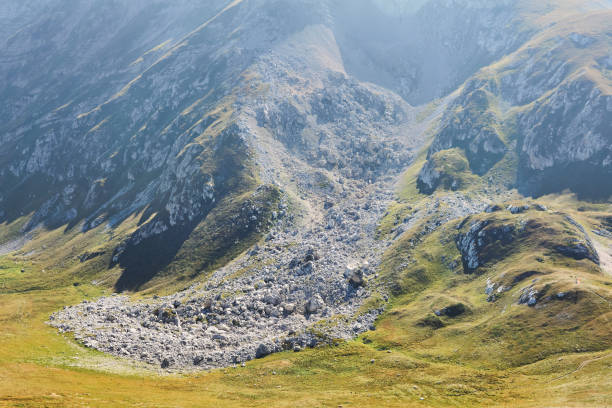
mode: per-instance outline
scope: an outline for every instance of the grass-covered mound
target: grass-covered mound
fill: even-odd
[[[51,407],[105,406],[110,407],[140,406],[145,407],[206,406],[233,407],[310,407],[314,406],[405,407],[489,407],[502,406],[525,407],[565,406],[574,407],[604,407],[612,394],[608,378],[612,355],[607,351],[593,353],[574,350],[515,369],[478,368],[471,364],[441,357],[439,340],[443,338],[449,352],[468,343],[465,336],[451,337],[462,326],[470,325],[483,312],[464,300],[462,295],[425,295],[417,301],[408,302],[398,299],[390,313],[380,323],[376,331],[367,333],[357,340],[330,347],[275,354],[239,367],[205,373],[169,374],[77,346],[69,336],[62,335],[44,323],[50,314],[64,305],[98,297],[102,292],[91,284],[58,286],[51,280],[37,289],[21,293],[16,291],[28,274],[20,271],[28,266],[0,258],[0,321],[3,327],[0,344],[0,406]],[[440,328],[421,326],[416,316],[434,316],[445,324]],[[418,308],[417,303],[447,308],[439,317]],[[478,351],[481,361],[487,361],[490,348]],[[409,333],[420,333],[424,340],[421,346]],[[424,344],[426,340],[439,345],[428,352]],[[526,313],[536,313],[535,309],[525,307]],[[453,340],[464,341],[454,347]],[[516,329],[518,338],[524,333]]]
[[[454,191],[466,189],[479,179],[471,172],[469,163],[462,150],[458,148],[452,149],[444,150],[434,153],[422,169],[417,182],[419,190],[424,193],[431,193],[437,189]]]
[[[540,206],[491,206],[489,212],[473,216],[444,225],[434,232],[424,235],[418,226],[403,236],[387,252],[381,270],[381,284],[391,289],[395,297],[393,305],[381,320],[379,327],[370,337],[379,346],[409,350],[426,359],[497,368],[524,366],[556,354],[599,351],[612,348],[612,279],[601,270],[597,253],[585,228],[568,214],[548,210]]]

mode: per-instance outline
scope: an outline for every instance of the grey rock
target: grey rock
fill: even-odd
[[[518,304],[525,304],[532,307],[536,305],[538,301],[541,294],[538,290],[533,288],[533,286],[530,286],[523,289],[520,294]]]
[[[349,282],[352,286],[356,287],[363,286],[365,283],[363,270],[362,269],[359,269],[352,271],[349,278]]]
[[[267,356],[273,352],[273,349],[267,344],[261,343],[258,347],[256,351],[256,358],[262,358]]]
[[[530,206],[528,205],[516,206],[510,205],[512,206],[508,206],[507,210],[509,211],[513,214],[519,214],[529,210]]]
[[[307,314],[313,314],[319,312],[326,305],[320,295],[317,294],[311,298],[306,304],[305,309]]]

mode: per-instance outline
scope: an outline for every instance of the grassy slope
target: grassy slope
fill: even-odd
[[[196,104],[183,112],[181,116],[195,127],[203,122],[208,124],[202,133],[191,143],[201,145],[202,152],[197,160],[201,167],[202,174],[210,174],[223,181],[223,185],[217,186],[219,203],[212,206],[210,212],[191,230],[179,231],[176,241],[180,246],[163,262],[150,261],[142,268],[134,268],[128,272],[140,278],[140,269],[154,272],[153,276],[145,276],[138,287],[130,288],[148,292],[167,293],[184,289],[195,281],[203,281],[210,271],[225,264],[258,241],[266,231],[271,214],[278,204],[279,194],[275,187],[262,187],[250,157],[251,153],[246,145],[240,140],[233,127],[235,123],[233,105],[235,98],[231,96],[224,99],[210,111],[204,113],[194,110]],[[106,288],[112,287],[129,268],[120,263],[116,265],[111,260],[115,249],[142,225],[156,219],[159,203],[154,203],[130,215],[114,228],[108,228],[105,223],[85,233],[81,232],[81,224],[64,226],[42,226],[31,233],[25,245],[13,254],[12,259],[27,263],[27,272],[19,290],[34,289],[52,280],[55,286],[96,282]],[[28,222],[32,214],[25,214],[11,223],[0,223],[0,242],[9,242],[21,237],[20,229]],[[245,215],[240,211],[254,204],[260,211],[258,225],[252,224],[246,229],[240,224]],[[172,237],[161,236],[157,248],[151,249],[144,244],[136,252],[134,258],[150,259],[142,254],[163,252]],[[83,262],[78,258],[87,253],[100,253]],[[257,87],[251,92],[262,92]]]
[[[132,406],[155,407],[197,406],[336,407],[476,406],[537,407],[543,406],[605,407],[612,398],[612,385],[609,380],[612,357],[611,349],[596,352],[567,349],[558,355],[537,356],[524,360],[520,340],[532,347],[532,338],[521,338],[525,331],[512,338],[515,344],[503,344],[494,338],[496,326],[504,326],[486,310],[482,290],[487,274],[470,277],[452,273],[439,260],[453,251],[452,243],[440,244],[441,232],[427,238],[415,255],[423,273],[401,274],[403,284],[377,329],[339,347],[310,350],[300,353],[283,353],[249,363],[246,367],[183,376],[169,375],[79,347],[69,338],[44,324],[49,314],[63,306],[103,294],[106,290],[89,284],[92,279],[113,281],[120,271],[109,270],[99,273],[99,265],[108,264],[108,254],[81,264],[76,258],[85,249],[114,247],[116,237],[96,229],[78,240],[74,233],[43,233],[22,250],[23,254],[33,250],[53,249],[34,263],[22,263],[22,258],[0,257],[0,406]],[[428,203],[430,199],[417,193],[415,178],[424,162],[423,156],[407,173],[400,187],[400,198],[381,223],[380,234],[389,233],[395,222]],[[413,325],[436,305],[462,301],[470,306],[470,313],[453,323],[442,317],[446,326],[439,331]],[[554,207],[567,209],[582,224],[596,226],[596,215],[610,209],[605,205],[584,205],[568,195],[542,197],[539,201]],[[562,10],[536,19],[542,25],[565,16]],[[605,281],[587,271],[580,271],[601,288],[609,290]],[[482,194],[485,185],[473,182],[467,194]],[[610,314],[593,327],[600,332],[610,326]],[[524,2],[527,10],[537,17],[543,15],[532,2]],[[135,228],[138,216],[123,225],[125,235]],[[413,249],[395,248],[395,256],[399,260]],[[545,337],[534,340],[546,343],[559,339]],[[498,173],[503,180],[506,173],[501,163]],[[520,319],[522,315],[511,308],[514,318]],[[601,238],[601,244],[611,246],[611,242]],[[523,261],[515,256],[506,262]],[[399,245],[405,244],[409,237],[403,237]],[[512,362],[505,366],[499,362],[504,360]],[[159,286],[168,282],[160,278]]]
[[[77,288],[71,287],[0,296],[0,318],[3,328],[0,338],[0,406],[69,406],[119,406],[168,407],[212,406],[243,407],[318,407],[357,406],[361,407],[452,406],[572,406],[577,407],[604,406],[612,392],[612,388],[606,380],[612,357],[610,353],[566,354],[562,359],[552,358],[515,370],[478,369],[470,366],[431,361],[408,349],[394,348],[383,350],[359,340],[335,347],[311,350],[300,353],[283,353],[249,363],[246,367],[183,376],[162,374],[76,346],[70,339],[44,324],[49,313],[63,305],[101,294],[98,289],[85,285]],[[20,279],[19,265],[4,263],[0,275]],[[388,329],[383,323],[379,330],[384,332]]]
[[[492,305],[484,300],[483,287],[488,276],[495,275],[495,271],[469,276],[452,272],[440,262],[442,254],[450,260],[459,255],[443,229],[423,239],[416,251],[403,246],[411,240],[406,234],[386,258],[381,279],[389,278],[384,269],[410,255],[417,259],[421,274],[409,269],[392,278],[401,283],[387,313],[381,318],[376,331],[366,333],[358,339],[336,347],[277,354],[242,367],[188,375],[170,375],[79,347],[70,338],[45,325],[48,315],[62,306],[100,295],[103,290],[86,284],[74,287],[69,280],[40,279],[36,290],[15,293],[18,288],[27,287],[36,266],[26,265],[26,274],[19,272],[23,266],[4,257],[0,269],[0,318],[3,328],[0,340],[0,406],[148,406],[152,407],[201,406],[345,407],[468,406],[533,407],[556,406],[579,407],[604,407],[612,395],[608,376],[612,361],[612,350],[604,347],[585,347],[577,352],[571,340],[565,345],[562,333],[542,337],[541,319],[536,320],[531,331],[514,330],[530,320],[533,309],[512,304],[512,294]],[[569,195],[555,195],[538,200],[550,206],[566,210],[576,219],[589,227],[601,225],[601,214],[611,211],[608,204],[583,204]],[[468,304],[470,312],[454,321],[442,316],[446,326],[439,330],[414,325],[436,306],[459,302]],[[414,184],[419,162],[403,178],[396,210],[409,213],[431,199],[419,194]],[[577,267],[583,279],[595,282],[598,291],[610,289],[605,280],[580,262],[570,265],[574,276]],[[392,209],[381,225],[381,233],[390,228],[397,213]],[[592,326],[599,332],[609,330],[610,314]],[[520,254],[509,257],[495,267],[506,268],[520,258]],[[512,319],[494,317],[505,306],[509,306]],[[552,354],[539,352],[547,348],[560,348]],[[505,330],[517,332],[512,336],[502,336]],[[522,262],[534,262],[532,257]]]
[[[517,177],[517,161],[516,144],[522,134],[517,122],[517,117],[549,107],[551,96],[561,88],[582,80],[592,83],[604,96],[612,93],[612,76],[600,61],[608,55],[610,46],[607,32],[612,11],[592,8],[588,5],[597,2],[584,2],[579,5],[575,1],[557,0],[548,2],[519,2],[519,8],[525,24],[540,31],[515,52],[480,70],[474,78],[480,81],[479,89],[460,95],[459,100],[466,99],[468,104],[484,92],[487,96],[489,105],[483,111],[466,109],[466,106],[454,106],[454,111],[449,112],[439,132],[448,131],[448,122],[452,124],[452,120],[492,126],[508,148],[506,155],[482,177],[481,188],[472,185],[471,191],[482,190],[486,184],[509,187],[515,184]],[[512,83],[511,77],[525,71],[525,66],[531,66],[533,60],[536,64],[527,70],[530,86],[542,89],[542,93],[532,100],[521,105],[513,106],[503,97],[502,84],[508,80]],[[573,44],[566,39],[577,34],[588,36],[592,42],[586,48]],[[562,65],[564,70],[559,82],[553,86],[546,82],[553,76],[560,75],[550,66]],[[471,173],[464,170],[459,173],[459,183]],[[454,151],[436,153],[440,155],[456,155]],[[449,189],[444,183],[444,175],[442,184],[439,189]],[[478,184],[474,179],[469,179],[469,184]],[[437,162],[435,168],[444,170]],[[583,6],[583,13],[575,12]],[[406,199],[406,194],[400,194],[401,199]],[[567,42],[560,46],[562,38]],[[551,119],[544,117],[543,121]],[[565,175],[571,179],[571,174]]]
[[[507,212],[473,218],[488,218],[499,224],[532,220],[541,225],[509,248],[501,248],[495,262],[482,268],[475,275],[464,275],[459,261],[454,269],[448,265],[461,259],[452,238],[457,234],[456,221],[423,238],[418,232],[428,219],[403,236],[386,254],[381,270],[381,283],[392,289],[395,299],[381,320],[378,330],[367,337],[376,347],[401,349],[425,360],[508,372],[556,374],[555,381],[562,381],[596,362],[612,356],[610,337],[612,330],[612,283],[609,270],[597,268],[591,261],[574,261],[550,250],[553,246],[578,232],[562,216],[567,213],[583,225],[600,248],[612,248],[612,241],[590,234],[591,229],[606,224],[612,210],[611,203],[583,203],[568,193],[542,197],[537,201],[553,208],[562,209],[563,213],[531,211],[514,217]],[[433,199],[448,194],[443,186],[431,196],[420,194],[416,186],[416,177],[424,162],[424,154],[410,167],[399,184],[397,201],[380,224],[379,235],[393,234],[393,227],[415,212],[428,209]],[[531,308],[516,304],[520,290],[537,277],[536,287],[549,287],[547,294],[575,291],[578,295],[578,302],[549,302],[541,307]],[[488,279],[507,283],[525,271],[537,271],[536,275],[524,279],[495,303],[488,303],[484,291]],[[465,304],[469,310],[458,318],[436,317],[433,310],[458,303]],[[486,193],[485,177],[466,186],[462,192],[468,197],[484,195],[494,197]],[[559,390],[558,398],[575,398],[574,389],[578,382],[560,387],[553,381],[550,388]],[[603,379],[609,366],[590,367],[593,384]],[[514,191],[503,191],[499,199],[527,201]],[[606,397],[599,402],[599,406],[605,406],[612,396],[610,386],[600,389]],[[505,167],[512,164],[502,162],[492,169],[504,179]],[[580,361],[576,372],[564,373],[568,362]],[[549,406],[571,406],[570,402],[548,401]],[[589,405],[589,399],[581,395],[576,404]],[[588,357],[595,349],[601,352],[596,359]],[[579,350],[584,357],[566,355]]]
[[[165,375],[76,346],[69,337],[61,335],[43,323],[50,313],[63,305],[100,295],[100,291],[87,285],[0,295],[0,318],[3,328],[0,338],[0,406],[142,406],[146,407],[237,406],[311,407],[316,406],[433,406],[604,406],[612,392],[612,388],[606,380],[612,357],[610,352],[572,354],[546,359],[535,364],[511,370],[479,369],[469,365],[435,361],[410,348],[389,346],[379,350],[377,343],[365,344],[364,338],[393,335],[394,328],[385,323],[395,319],[385,318],[376,333],[368,333],[361,339],[333,348],[310,350],[298,354],[284,353],[249,363],[246,367],[184,376]],[[0,273],[2,279],[21,280],[20,265],[4,261]]]
[[[464,274],[460,262],[453,270],[447,266],[452,260],[460,260],[452,238],[456,233],[454,224],[442,228],[413,246],[415,235],[405,235],[388,254],[383,265],[383,281],[393,288],[397,300],[380,324],[385,329],[370,336],[379,346],[391,346],[411,350],[426,359],[500,369],[525,365],[554,354],[578,350],[583,351],[607,350],[612,346],[609,334],[612,330],[612,280],[606,276],[590,261],[576,261],[555,253],[551,248],[565,239],[567,226],[557,214],[529,214],[528,218],[544,226],[533,228],[510,245],[494,248],[501,252],[494,257],[498,260],[470,275]],[[541,302],[534,308],[516,304],[521,289],[531,284],[532,279],[537,279],[536,288],[548,288],[545,296],[563,292],[576,294],[577,300]],[[493,303],[488,302],[484,292],[488,279],[514,287]],[[433,311],[457,303],[465,304],[468,311],[460,317],[435,317]],[[494,215],[485,218],[497,220],[498,225],[519,222],[523,216]],[[515,279],[525,272],[535,272],[513,284]],[[442,328],[432,327],[431,319],[437,322]],[[576,276],[581,284],[575,284]]]

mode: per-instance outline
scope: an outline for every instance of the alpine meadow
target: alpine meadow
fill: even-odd
[[[612,0],[1,0],[0,13],[0,407],[200,407],[329,408],[404,407],[610,408],[612,397]]]

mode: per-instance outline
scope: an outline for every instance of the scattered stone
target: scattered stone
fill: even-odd
[[[318,312],[323,308],[325,304],[323,300],[319,294],[317,294],[314,296],[307,302],[306,307],[306,312],[309,314],[314,314]]]
[[[519,214],[529,210],[530,208],[530,206],[528,205],[516,206],[511,205],[507,207],[507,210],[511,212],[513,214]]]
[[[267,356],[272,353],[272,349],[267,344],[263,343],[261,343],[257,348],[255,357],[259,359]]]
[[[533,285],[525,288],[521,291],[518,303],[521,304],[525,304],[529,306],[534,306],[536,305],[541,294],[537,289],[533,288]]]
[[[502,207],[498,205],[489,205],[485,210],[486,213],[490,213],[497,212],[502,210]]]

